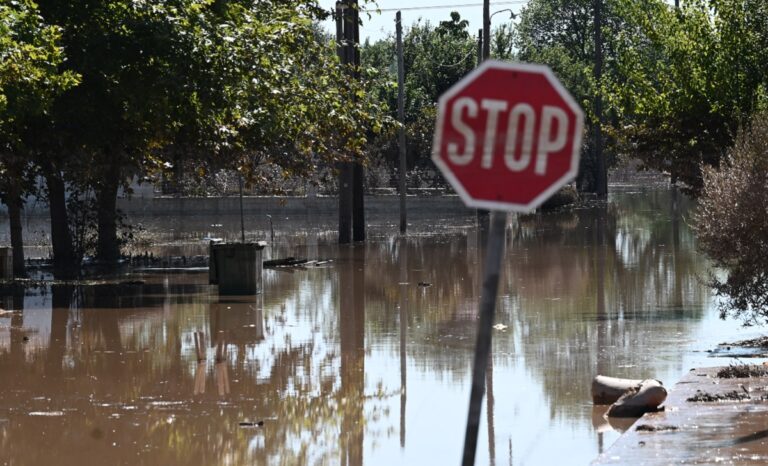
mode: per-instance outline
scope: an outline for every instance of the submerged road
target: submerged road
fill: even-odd
[[[768,376],[725,378],[717,376],[720,371],[732,372],[733,368],[748,366],[725,366],[693,369],[672,389],[664,411],[647,414],[635,422],[618,441],[596,460],[592,465],[657,465],[680,464],[715,464],[752,465],[768,463]]]

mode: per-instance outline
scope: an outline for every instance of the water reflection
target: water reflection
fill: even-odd
[[[282,240],[268,252],[274,257],[299,256],[334,259],[331,263],[302,270],[266,270],[263,295],[222,300],[208,284],[206,274],[166,275],[143,274],[123,283],[49,287],[11,294],[3,305],[18,311],[0,320],[0,464],[81,464],[85,455],[97,463],[200,464],[456,464],[461,456],[481,278],[483,234],[467,228],[401,238],[383,235],[365,245],[339,247],[323,234],[303,234]],[[488,367],[485,418],[479,441],[478,464],[571,464],[588,462],[618,435],[590,405],[590,379],[597,373],[637,378],[653,376],[673,384],[696,358],[691,350],[724,339],[724,331],[711,332],[716,315],[698,278],[707,264],[696,254],[693,235],[681,218],[689,207],[687,199],[668,191],[616,193],[609,202],[569,212],[511,218],[497,316],[493,351]]]

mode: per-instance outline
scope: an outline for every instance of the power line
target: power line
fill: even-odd
[[[379,9],[362,9],[362,11],[371,12],[387,12],[400,11],[419,10],[444,9],[470,7],[480,7],[484,5],[481,3],[468,3],[466,4],[452,4],[434,5],[414,7],[393,8]],[[490,6],[515,5],[527,4],[529,0],[514,0],[512,1],[499,1],[491,3]]]

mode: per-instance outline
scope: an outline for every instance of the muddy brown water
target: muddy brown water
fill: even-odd
[[[463,214],[450,218],[414,220],[414,234],[401,240],[393,232],[396,219],[373,226],[368,244],[339,248],[327,228],[281,229],[267,257],[294,256],[334,260],[317,268],[264,271],[264,292],[256,297],[220,298],[202,273],[172,274],[145,273],[116,278],[123,284],[90,282],[75,286],[54,286],[3,297],[3,308],[19,311],[0,316],[0,465],[154,464],[173,465],[250,464],[443,465],[460,463],[467,412],[483,248],[482,233],[472,226],[472,216]],[[695,239],[687,224],[691,202],[667,189],[616,188],[605,206],[587,206],[573,211],[509,219],[504,265],[480,436],[477,464],[587,464],[616,439],[626,422],[606,423],[590,401],[589,384],[596,373],[632,378],[656,377],[671,386],[693,366],[727,364],[730,359],[711,359],[706,352],[720,342],[756,337],[760,331],[718,320],[711,292],[699,281],[707,273],[707,262],[695,251]],[[176,239],[169,254],[205,252],[201,242]],[[204,237],[220,224],[202,220],[180,238]],[[202,336],[202,346],[196,350],[196,336]],[[151,227],[164,234],[161,222]]]

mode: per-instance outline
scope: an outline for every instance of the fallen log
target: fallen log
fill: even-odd
[[[263,262],[263,267],[267,268],[276,267],[288,267],[301,266],[307,263],[309,261],[306,259],[299,259],[292,257],[287,257],[287,258],[267,260]]]

